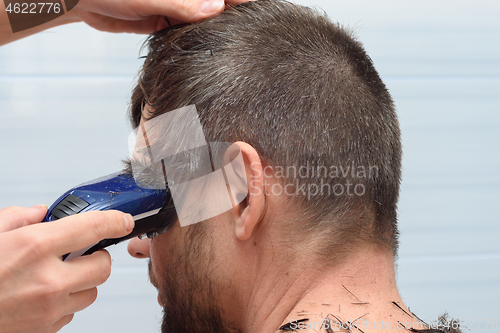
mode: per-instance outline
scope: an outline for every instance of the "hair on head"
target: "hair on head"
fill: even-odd
[[[289,227],[306,242],[315,241],[317,253],[329,258],[347,250],[347,245],[360,241],[368,241],[397,251],[397,204],[401,172],[401,149],[399,125],[391,97],[361,44],[345,29],[315,10],[280,0],[261,0],[244,3],[227,10],[220,15],[195,23],[166,29],[153,34],[147,42],[148,54],[132,97],[131,121],[137,127],[143,107],[147,103],[152,111],[148,118],[195,103],[208,141],[230,142],[243,141],[253,146],[266,164],[276,169],[291,170],[310,165],[317,172],[306,177],[288,174],[280,180],[297,188],[313,188],[312,183],[330,190],[330,195],[305,195],[300,191],[289,198],[301,213]],[[332,189],[347,188],[348,184],[364,189],[363,195],[336,195]]]

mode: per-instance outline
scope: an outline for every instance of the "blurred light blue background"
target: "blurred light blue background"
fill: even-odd
[[[498,301],[500,297],[500,230],[498,213],[500,182],[500,162],[498,145],[500,141],[500,2],[496,1],[367,1],[302,0],[296,2],[325,10],[332,19],[354,29],[370,55],[392,94],[399,112],[404,144],[404,174],[399,211],[401,243],[398,265],[398,284],[405,303],[424,320],[432,321],[445,311],[462,320],[475,332],[500,332],[478,321],[482,319],[500,319]],[[120,160],[127,154],[127,139],[130,129],[126,116],[130,92],[140,65],[139,50],[145,36],[101,33],[80,23],[50,30],[0,48],[0,207],[12,205],[29,206],[40,203],[50,204],[67,189],[82,182],[119,170]],[[101,287],[96,303],[76,316],[72,323],[61,331],[66,333],[89,332],[159,332],[161,311],[156,301],[156,292],[147,281],[146,262],[128,257],[125,244],[112,247],[113,271],[109,281]]]

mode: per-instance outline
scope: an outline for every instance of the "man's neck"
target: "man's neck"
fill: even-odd
[[[256,292],[253,298],[255,305],[248,313],[244,332],[284,332],[302,329],[301,332],[333,332],[348,328],[355,333],[358,326],[360,332],[400,330],[403,326],[418,328],[419,322],[403,303],[396,287],[393,255],[387,251],[372,247],[365,247],[337,266],[310,261],[299,262],[273,272],[274,283],[270,283],[269,271],[266,275],[266,283],[258,284],[260,292]]]

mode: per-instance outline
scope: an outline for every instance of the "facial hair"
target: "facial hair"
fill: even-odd
[[[190,226],[185,238],[177,249],[171,249],[169,262],[159,263],[161,273],[157,274],[157,281],[150,266],[150,280],[159,290],[160,300],[163,305],[163,317],[161,333],[230,333],[241,332],[223,318],[223,311],[220,306],[220,295],[225,286],[215,278],[213,273],[217,268],[214,264],[214,245],[205,222]]]

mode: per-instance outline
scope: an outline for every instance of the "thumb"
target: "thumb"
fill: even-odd
[[[225,8],[225,0],[172,0],[170,1],[155,1],[156,5],[155,8],[148,8],[151,12],[150,15],[162,15],[174,19],[174,21],[187,22],[195,22],[222,12]]]

